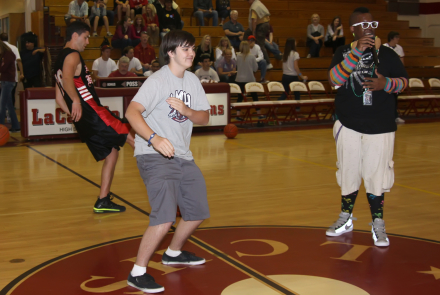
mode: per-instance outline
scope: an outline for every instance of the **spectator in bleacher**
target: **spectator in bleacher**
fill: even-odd
[[[115,5],[114,9],[117,10],[118,17],[118,21],[120,21],[122,18],[122,13],[124,12],[126,16],[129,16],[130,14],[130,5],[129,0],[116,0],[114,1]]]
[[[114,14],[115,16],[114,10],[107,10],[109,9],[106,10],[108,21],[109,21],[109,25],[112,26],[114,25]],[[108,6],[107,4],[108,0],[102,0],[104,4],[105,4],[107,8]]]
[[[114,35],[112,39],[112,47],[114,48],[123,49],[127,47],[128,46],[132,46],[132,39],[131,20],[129,16],[124,16],[119,22]]]
[[[84,22],[88,25],[90,26],[90,22],[88,16],[88,3],[84,0],[74,0],[70,2],[69,7],[68,13],[65,15],[65,19],[66,25],[70,24],[71,22],[78,21]]]
[[[156,9],[157,15],[160,16],[162,10],[163,11],[165,8],[165,0],[157,0],[153,3]],[[177,3],[173,0],[172,3],[172,9],[176,10],[179,14],[180,17],[181,15],[181,10]],[[184,26],[184,23],[182,19],[181,22],[181,30]],[[160,17],[159,20],[160,22]]]
[[[149,37],[148,32],[144,31],[142,32],[141,33],[141,41],[134,49],[134,56],[139,59],[143,68],[143,72],[150,70],[151,65],[152,61],[156,59],[155,51],[153,47],[149,44]]]
[[[35,87],[43,87],[41,76],[42,70],[42,62],[46,48],[41,48],[35,47],[34,42],[30,40],[26,40],[25,45],[25,49],[20,52],[20,55],[22,59],[24,74],[23,85],[24,89]]]
[[[223,54],[224,50],[229,49],[232,51],[232,59],[236,60],[236,56],[235,51],[231,44],[229,40],[226,36],[225,36],[221,38],[218,45],[215,50],[215,53],[216,63],[220,61],[223,57]]]
[[[319,25],[320,19],[320,18],[318,14],[313,14],[311,17],[311,21],[312,23],[308,25],[307,30],[307,46],[310,47],[309,53],[307,56],[307,58],[315,57],[319,57],[319,53],[323,43],[324,35],[324,28],[320,23]]]
[[[12,91],[12,98],[13,106],[15,106],[15,98],[16,88],[19,81],[23,80],[24,76],[23,66],[19,51],[17,47],[13,45],[8,42],[9,38],[8,34],[6,33],[1,33],[0,35],[0,39],[5,45],[9,47],[14,54],[15,56],[15,62],[16,60],[15,67],[16,71],[15,72],[15,81],[16,83]],[[18,69],[20,72],[20,77],[18,74]]]
[[[1,84],[0,105],[0,124],[5,124],[6,112],[7,110],[11,119],[12,126],[10,130],[12,132],[16,132],[20,131],[20,124],[19,124],[12,100],[12,91],[16,84],[16,59],[15,55],[9,47],[2,41],[0,41],[0,80]]]
[[[144,72],[144,76],[148,77],[150,76],[161,68],[160,64],[158,60],[154,60],[151,62],[151,66],[149,71]]]
[[[213,10],[212,0],[194,0],[193,4],[194,10],[194,16],[198,19],[199,25],[200,26],[204,26],[204,18],[212,18],[212,26],[217,26],[218,24],[218,12],[215,10]]]
[[[146,13],[143,15],[147,29],[148,34],[150,37],[150,44],[153,46],[158,46],[159,44],[159,24],[158,15],[156,9],[157,8],[151,3],[147,5],[146,9]]]
[[[124,56],[120,58],[118,62],[117,70],[113,72],[108,76],[110,77],[137,77],[137,75],[129,70],[130,65],[130,61],[128,57]]]
[[[382,44],[385,46],[390,48],[394,50],[399,57],[402,62],[403,65],[404,63],[404,53],[403,49],[398,43],[400,39],[400,36],[398,32],[392,31],[388,34],[388,43]],[[406,121],[399,117],[399,113],[397,109],[398,99],[398,93],[395,94],[396,100],[396,120],[395,118],[396,123],[406,123],[404,122]]]
[[[223,26],[223,23],[226,18],[230,17],[230,1],[228,0],[216,0],[216,9],[220,18],[220,26]]]
[[[181,30],[182,28],[182,24],[180,15],[177,10],[173,9],[172,5],[173,1],[174,0],[165,0],[165,8],[160,11],[159,16],[160,35],[162,39],[168,32],[169,32],[173,30]]]
[[[231,57],[233,56],[232,49],[228,48],[223,51],[223,57],[219,62],[217,65],[217,69],[219,76],[221,82],[230,83],[235,83],[236,77],[237,72],[236,69],[237,62]]]
[[[267,36],[270,30],[270,12],[263,3],[259,0],[249,0],[250,8],[249,22],[249,26],[248,33],[244,35],[245,39],[250,35],[255,36],[256,42],[262,50],[264,58],[267,64],[267,68],[271,70],[272,66],[265,46],[266,35]]]
[[[134,19],[136,15],[141,15],[145,13],[145,9],[144,8],[148,3],[148,1],[146,0],[129,0],[130,4],[131,19]]]
[[[240,51],[237,55],[237,68],[236,83],[240,86],[242,93],[245,93],[245,87],[246,83],[252,82],[256,82],[254,74],[258,69],[258,65],[255,56],[251,53],[250,49],[249,42],[243,40],[240,45]],[[251,95],[254,101],[258,101],[258,95],[254,92],[252,92]],[[244,119],[240,117],[241,111],[237,110],[237,115],[236,120],[242,121]],[[238,102],[243,102],[243,95],[239,95],[237,101]],[[258,114],[260,114],[260,110],[257,110]],[[261,119],[265,118],[261,115]]]
[[[165,9],[165,0],[156,0],[153,5],[155,6],[157,13],[159,13],[159,11]],[[173,0],[172,3],[172,8],[178,12],[180,16],[181,13],[181,10],[178,4]]]
[[[286,100],[286,93],[290,93],[290,83],[296,81],[303,80],[307,80],[308,78],[307,76],[303,76],[299,68],[298,61],[301,58],[296,50],[296,40],[293,38],[288,38],[286,41],[284,54],[283,55],[283,71],[282,82],[285,92],[280,96],[279,100]],[[299,90],[294,92],[295,100],[300,100],[300,94]]]
[[[230,21],[226,22],[223,26],[224,34],[228,37],[230,41],[232,46],[236,49],[238,49],[243,38],[244,32],[245,31],[243,26],[237,21],[238,17],[238,13],[237,10],[232,10],[230,16]]]
[[[104,78],[109,76],[112,72],[117,70],[117,66],[115,62],[115,61],[110,58],[111,52],[111,47],[107,45],[103,45],[101,49],[101,57],[100,57],[93,62],[92,71],[92,76],[93,80],[96,80],[100,78]]]
[[[131,27],[132,33],[132,46],[135,47],[140,43],[141,33],[141,32],[146,31],[147,31],[147,27],[145,26],[144,19],[142,15],[136,15],[132,25]]]
[[[257,43],[256,45],[256,40],[255,36],[251,35],[248,38],[248,42],[250,49],[251,54],[255,57],[259,68],[261,72],[261,78],[260,82],[263,83],[269,82],[265,79],[266,75],[266,72],[268,67],[265,59],[264,58],[263,53],[261,48]]]
[[[210,67],[211,63],[210,59],[210,55],[205,53],[201,55],[200,59],[202,62],[202,67],[195,71],[195,74],[199,79],[202,83],[216,83],[220,81],[219,77],[217,73],[214,69]]]
[[[98,25],[100,26],[104,25],[108,34],[106,35],[110,37],[114,35],[109,31],[109,22],[107,16],[107,10],[103,0],[94,0],[94,4],[91,9],[91,14],[90,19],[93,24],[94,31],[93,33],[93,37],[98,37],[97,30]]]
[[[129,71],[135,74],[139,75],[143,75],[143,68],[141,63],[139,59],[135,57],[134,56],[134,49],[132,46],[128,46],[122,51],[122,55],[128,57],[129,59]]]
[[[199,46],[197,46],[195,56],[193,63],[194,67],[194,71],[195,71],[202,67],[202,62],[201,58],[202,54],[206,54],[205,53],[210,55],[210,59],[211,65],[212,66],[215,60],[214,55],[214,51],[211,44],[211,37],[208,35],[203,36],[203,37]]]
[[[340,19],[340,17],[335,17],[332,22],[332,23],[328,25],[327,30],[326,38],[324,43],[326,47],[332,47],[333,49],[333,54],[335,53],[337,48],[340,46],[345,45],[345,40],[342,23]]]
[[[400,35],[398,32],[392,31],[388,34],[388,43],[386,43],[383,45],[393,49],[397,54],[400,58],[403,64],[404,64],[404,55],[405,55],[402,47],[398,44],[400,40]]]
[[[268,35],[266,35],[265,44],[265,48],[272,53],[277,60],[281,60],[282,59],[282,55],[279,49],[279,47],[273,40],[273,29],[271,25],[269,25],[270,27]]]

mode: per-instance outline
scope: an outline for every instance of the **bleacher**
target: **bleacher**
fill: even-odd
[[[425,88],[429,90],[428,79],[440,77],[440,68],[435,68],[436,65],[440,65],[440,48],[434,46],[434,38],[422,38],[422,29],[410,27],[408,21],[398,21],[396,12],[388,12],[385,0],[340,0],[336,2],[332,0],[318,0],[314,1],[294,0],[262,0],[271,12],[271,22],[274,32],[274,40],[283,52],[286,39],[293,36],[297,41],[297,50],[301,58],[299,65],[303,74],[310,80],[322,82],[328,93],[334,93],[327,81],[328,68],[332,57],[332,48],[321,47],[320,58],[313,58],[307,59],[308,49],[305,45],[306,41],[306,31],[312,13],[318,13],[321,18],[320,22],[327,30],[327,26],[335,16],[339,16],[342,21],[346,42],[351,42],[352,38],[348,23],[349,16],[356,7],[365,6],[369,8],[375,20],[379,21],[379,27],[376,31],[377,36],[381,38],[382,42],[386,42],[389,31],[394,30],[400,33],[400,44],[405,50],[405,66],[410,78],[419,78],[424,84]],[[196,38],[196,45],[198,45],[204,35],[210,34],[214,48],[224,34],[223,28],[210,26],[200,27],[193,16],[193,0],[176,0],[181,9],[182,19],[185,23],[184,30],[191,32]],[[54,21],[55,26],[58,26],[61,37],[65,34],[64,16],[68,9],[69,0],[45,0],[45,4],[48,8],[49,14]],[[100,56],[99,47],[106,32],[101,27],[98,31],[99,37],[91,37],[89,47],[81,54],[90,69],[93,61]],[[231,9],[237,10],[239,14],[239,22],[247,29],[248,22],[249,5],[247,1],[231,0]],[[266,79],[270,81],[281,81],[282,75],[282,62],[275,60],[272,55],[271,60],[274,69],[267,72]],[[120,58],[120,50],[113,50],[111,58],[116,59]],[[113,1],[109,1],[108,9],[112,9]],[[116,26],[111,26],[110,31],[114,32]],[[257,82],[260,76],[259,70],[256,75]],[[154,48],[158,55],[158,47]],[[89,6],[93,4],[90,0]]]

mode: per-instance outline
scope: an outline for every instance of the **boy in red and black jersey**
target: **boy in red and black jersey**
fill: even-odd
[[[102,169],[100,195],[94,206],[94,213],[112,213],[125,211],[125,207],[113,203],[110,198],[110,188],[120,148],[127,142],[134,148],[134,140],[130,132],[131,127],[102,105],[95,91],[90,73],[85,64],[80,54],[89,42],[90,28],[87,24],[80,22],[73,22],[66,28],[67,44],[58,57],[55,66],[56,90],[56,100],[64,112],[71,116],[74,124],[82,142],[85,142],[97,161],[105,160]]]

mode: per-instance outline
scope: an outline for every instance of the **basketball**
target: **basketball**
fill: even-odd
[[[9,131],[7,127],[3,125],[0,124],[0,146],[1,146],[5,145],[8,141],[10,137]]]
[[[230,139],[235,138],[238,133],[238,129],[236,125],[234,124],[229,124],[224,127],[224,133],[226,137]]]

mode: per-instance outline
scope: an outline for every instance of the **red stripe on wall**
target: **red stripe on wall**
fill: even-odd
[[[432,3],[419,3],[420,7],[419,5],[420,11],[419,9],[419,14],[440,14],[440,2],[434,2]]]

